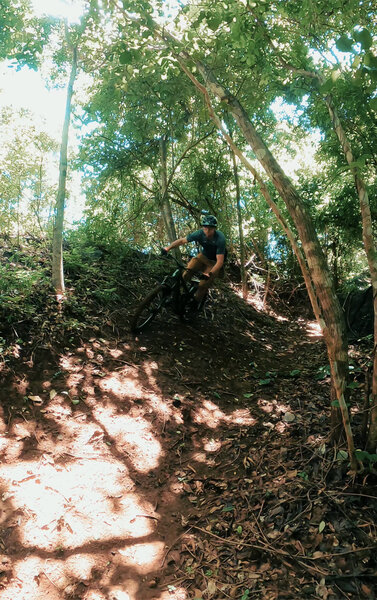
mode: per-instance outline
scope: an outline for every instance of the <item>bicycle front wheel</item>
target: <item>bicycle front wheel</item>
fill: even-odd
[[[138,306],[131,319],[131,331],[135,333],[140,331],[146,327],[156,316],[161,310],[166,303],[167,295],[166,288],[160,284],[153,290],[146,297]]]

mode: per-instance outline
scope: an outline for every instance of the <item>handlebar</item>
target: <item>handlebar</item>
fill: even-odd
[[[160,258],[165,259],[172,260],[176,263],[179,268],[187,270],[191,270],[192,269],[187,269],[187,266],[185,265],[180,261],[173,255],[169,254],[165,249],[166,248],[161,248],[160,254]],[[211,278],[212,277],[208,274],[204,273],[196,273],[197,276],[202,280],[206,280]]]
[[[164,258],[166,259],[175,261],[176,264],[181,268],[186,268],[186,266],[173,255],[169,254],[165,249],[166,248],[161,248],[160,257],[160,258]]]

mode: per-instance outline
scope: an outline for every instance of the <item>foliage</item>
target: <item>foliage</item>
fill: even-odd
[[[245,2],[214,3],[193,1],[180,9],[172,25],[195,58],[204,58],[223,83],[238,97],[309,206],[335,278],[340,284],[366,266],[361,251],[359,210],[351,176],[329,120],[323,96],[331,92],[358,162],[369,184],[373,215],[376,211],[376,126],[374,28],[369,1],[330,5],[324,2]],[[207,108],[169,50],[153,35],[150,16],[163,15],[164,7],[153,8],[147,1],[123,2],[123,8],[90,2],[85,20],[70,31],[70,43],[80,36],[80,68],[91,77],[75,113],[85,127],[76,167],[84,172],[86,236],[109,249],[126,243],[140,250],[154,248],[166,241],[160,206],[161,174],[159,139],[166,136],[168,147],[168,194],[179,236],[196,227],[202,208],[216,214],[236,257],[239,253],[239,246],[232,165],[229,150],[213,132]],[[40,199],[37,164],[23,141],[25,135],[9,143],[3,165],[1,224],[11,232],[45,227],[55,189],[47,186]],[[242,215],[247,257],[288,277],[297,277],[297,262],[259,190],[240,165]],[[55,22],[49,50],[55,68],[48,70],[56,85],[67,66],[67,43],[57,44],[63,25]],[[8,32],[21,31],[22,24],[31,19],[27,1],[3,3]],[[245,145],[224,104],[213,103],[241,149],[255,164],[255,157]],[[28,144],[41,144],[40,156],[48,154],[50,141],[37,142],[39,133],[30,131]],[[132,23],[124,10],[140,15],[140,23]],[[18,208],[20,185],[27,211]],[[322,83],[306,74],[319,73]],[[274,199],[280,203],[272,187],[268,186]],[[284,208],[279,204],[284,216],[292,224]],[[28,156],[26,160],[15,159],[16,155]]]
[[[2,230],[10,235],[16,234],[20,236],[26,232],[39,234],[48,228],[56,191],[51,173],[56,165],[56,156],[57,144],[46,132],[43,128],[33,123],[33,115],[28,111],[15,111],[9,107],[5,107],[0,114],[0,133],[5,145],[0,152],[0,168],[2,176],[0,180],[0,223]]]
[[[0,59],[12,59],[16,68],[26,65],[32,68],[36,69],[39,63],[43,49],[48,41],[49,35],[54,22],[51,18],[42,18],[38,19],[31,13],[31,4],[29,0],[2,0],[0,8]]]

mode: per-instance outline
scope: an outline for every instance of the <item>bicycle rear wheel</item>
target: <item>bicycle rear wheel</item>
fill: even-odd
[[[146,297],[138,306],[131,319],[130,325],[131,331],[135,333],[140,331],[143,329],[152,321],[165,305],[168,295],[166,287],[159,285],[153,290]]]

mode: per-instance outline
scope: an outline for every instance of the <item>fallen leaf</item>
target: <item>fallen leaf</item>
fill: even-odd
[[[373,593],[371,588],[369,588],[366,584],[362,584],[361,587],[361,589],[364,595],[368,598],[372,598],[372,593]]]
[[[215,581],[211,580],[208,582],[207,593],[209,597],[211,597],[215,595],[217,590],[217,587]]]
[[[41,405],[43,404],[43,400],[39,397],[41,396],[29,396],[29,399],[36,405]]]

